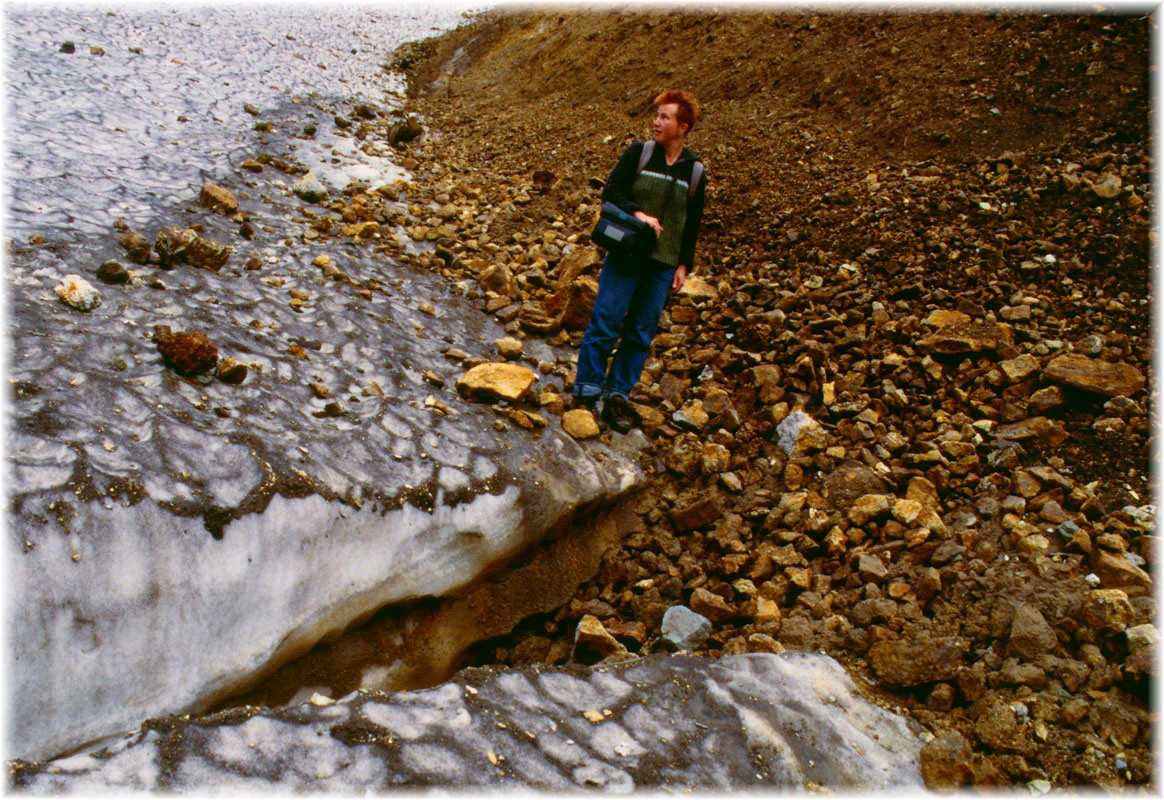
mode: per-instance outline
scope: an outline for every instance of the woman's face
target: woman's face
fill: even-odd
[[[664,145],[671,141],[682,139],[686,132],[686,125],[681,125],[678,120],[678,104],[673,103],[659,105],[653,124],[653,133],[656,142]]]

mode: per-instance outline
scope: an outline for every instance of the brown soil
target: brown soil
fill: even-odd
[[[475,654],[481,662],[565,661],[580,617],[594,615],[634,653],[657,648],[661,610],[680,602],[726,608],[701,653],[811,647],[838,657],[878,700],[911,715],[935,736],[922,764],[931,786],[1010,784],[1145,786],[1153,782],[1149,697],[1154,667],[1131,647],[1124,629],[1156,619],[1149,576],[1125,585],[1128,618],[1091,623],[1092,593],[1084,577],[1125,550],[1151,574],[1151,530],[1121,509],[1150,501],[1151,404],[1147,389],[1134,393],[1132,411],[1102,396],[1066,389],[1063,401],[1040,415],[1031,396],[1050,384],[1038,376],[1009,382],[997,364],[1028,352],[1041,362],[1095,334],[1099,359],[1133,365],[1151,379],[1150,313],[1152,172],[1149,107],[1150,17],[1130,15],[908,13],[882,14],[545,10],[489,15],[438,39],[402,48],[396,65],[410,74],[410,104],[431,132],[411,148],[415,175],[438,203],[468,197],[489,211],[489,239],[507,246],[537,243],[549,228],[575,234],[585,247],[599,185],[628,140],[647,137],[656,92],[671,86],[694,90],[704,113],[688,144],[706,161],[710,184],[697,273],[719,291],[719,302],[663,326],[672,339],[636,395],[649,436],[654,478],[637,502],[643,526],[607,557],[599,575],[555,614],[535,618]],[[866,480],[878,463],[887,492],[905,498],[920,478],[934,487],[947,533],[930,535],[890,518],[857,525],[837,476],[846,467]],[[825,421],[840,449],[787,459],[775,444],[773,405],[757,401],[747,360],[735,351],[769,351],[783,375],[783,402]],[[1016,338],[1012,350],[945,356],[920,349],[928,315],[939,308],[1012,323]],[[645,417],[699,398],[709,405],[717,389],[738,412],[730,423],[695,432],[698,445],[722,444],[742,489],[680,454],[694,434],[668,421],[648,426]],[[1044,415],[1064,434],[1032,437],[1009,449],[974,423],[1004,424]],[[821,399],[825,386],[880,415],[865,430]],[[454,234],[438,266],[471,269]],[[710,499],[714,518],[688,527],[682,512]],[[1053,531],[1061,510],[1083,530],[1067,542]],[[778,602],[780,619],[757,619],[757,598]],[[1110,174],[1121,178],[1117,196],[1105,197],[1092,188]],[[884,393],[886,378],[905,394],[906,403]],[[550,253],[544,266],[552,279],[561,253]],[[947,645],[956,651],[950,664],[933,655]],[[799,489],[803,508],[779,506]],[[523,285],[523,299],[537,299],[535,281]]]

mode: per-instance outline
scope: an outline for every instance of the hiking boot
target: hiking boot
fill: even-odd
[[[597,395],[591,396],[579,396],[575,395],[571,397],[570,410],[580,409],[584,409],[589,411],[597,417],[597,404],[599,399]]]
[[[610,428],[621,434],[626,434],[636,425],[627,400],[618,396],[610,396],[604,401],[601,416],[602,420],[608,424]]]

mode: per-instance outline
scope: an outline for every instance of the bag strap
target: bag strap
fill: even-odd
[[[702,161],[697,160],[693,166],[690,183],[689,184],[689,199],[695,195],[697,187],[702,177],[704,166]]]
[[[643,171],[653,152],[656,143],[653,139],[644,143],[642,149],[635,174],[636,176]]]
[[[688,190],[688,199],[691,199],[695,194],[703,173],[704,167],[703,162],[697,159],[693,165],[691,177]],[[636,170],[636,176],[641,173],[653,154],[654,148],[657,143],[653,140],[644,142]]]

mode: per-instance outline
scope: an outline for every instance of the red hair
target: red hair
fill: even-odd
[[[653,102],[656,107],[666,104],[674,103],[678,106],[677,121],[681,124],[686,124],[688,134],[694,128],[700,112],[699,103],[693,94],[685,90],[669,89],[658,95]]]

